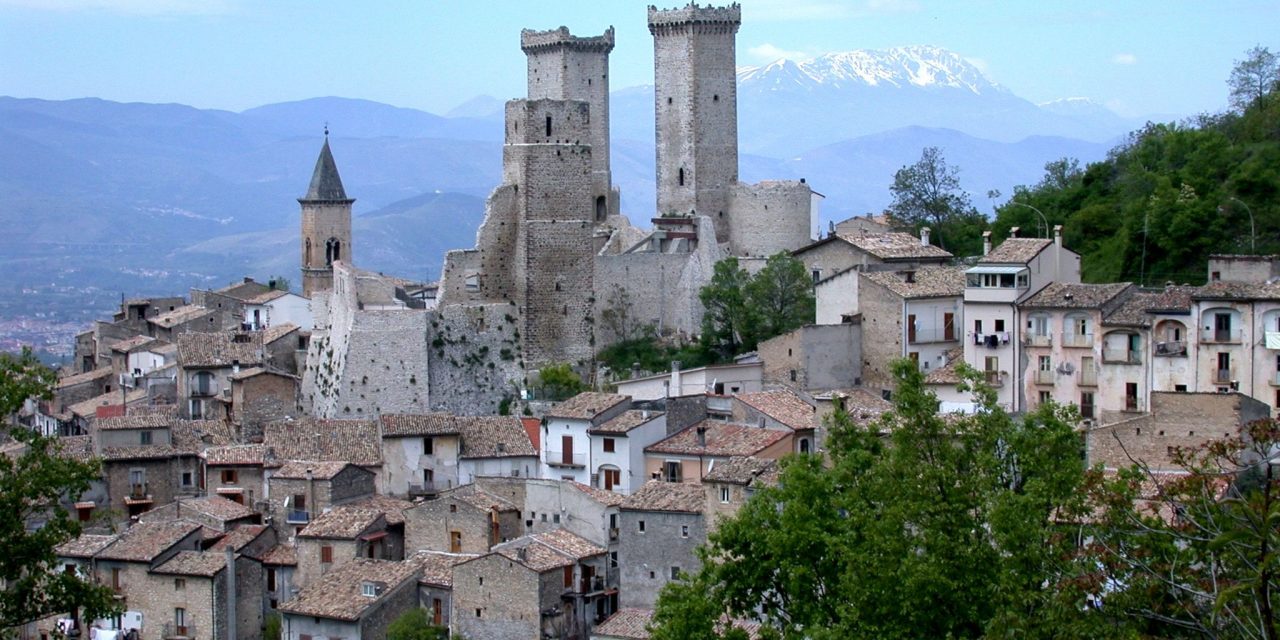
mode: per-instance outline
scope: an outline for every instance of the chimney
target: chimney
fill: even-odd
[[[984,256],[990,253],[992,249],[992,242],[991,238],[992,232],[988,230],[982,233],[983,243],[983,247],[982,252]]]
[[[927,247],[930,243],[930,227],[921,227],[920,234],[921,246]]]
[[[677,360],[672,360],[671,364],[670,383],[668,389],[668,397],[676,397],[683,395],[681,389],[681,362]]]
[[[836,226],[834,221],[829,221],[828,227],[828,231],[829,235],[835,234],[836,230]]]
[[[697,445],[700,447],[706,447],[706,427],[699,426],[695,429],[697,440]]]
[[[1061,248],[1063,244],[1062,239],[1062,225],[1055,225],[1053,228],[1054,240],[1055,244],[1060,248]]]
[[[253,281],[252,277],[245,276],[243,279],[244,284],[245,283],[252,283]]]
[[[639,362],[633,362],[631,366],[631,376],[633,379],[639,377],[640,368],[641,366]]]
[[[226,575],[226,598],[227,620],[225,637],[229,640],[236,640],[237,602],[237,592],[234,549],[232,545],[228,545],[225,549]]]
[[[1010,228],[1010,233],[1009,237],[1014,238],[1018,237],[1018,232],[1020,231],[1020,227],[1015,226]]]
[[[525,547],[521,547],[516,550],[517,558],[520,562],[525,562],[527,558],[527,550]]]

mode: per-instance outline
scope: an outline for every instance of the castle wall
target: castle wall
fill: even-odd
[[[807,184],[797,181],[766,181],[755,184],[736,183],[731,192],[729,215],[731,222],[729,240],[731,253],[738,256],[765,257],[784,251],[789,252],[811,243],[810,235],[811,190]]]
[[[432,312],[427,332],[430,399],[430,410],[465,415],[496,415],[504,397],[518,398],[517,384],[523,380],[524,355],[522,349],[521,321],[518,308],[509,302],[443,306]]]

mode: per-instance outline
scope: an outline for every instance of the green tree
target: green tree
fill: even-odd
[[[66,499],[79,497],[100,474],[99,464],[82,462],[60,455],[56,439],[44,437],[21,426],[9,426],[7,432],[12,441],[23,445],[23,453],[14,457],[0,455],[0,513],[6,514],[0,521],[0,545],[5,551],[0,557],[0,582],[6,586],[0,593],[0,629],[10,628],[48,616],[69,613],[76,618],[94,619],[119,610],[109,588],[86,581],[76,574],[58,571],[54,547],[80,535],[80,523],[69,515],[62,505]],[[0,416],[11,416],[28,398],[47,398],[54,379],[53,373],[39,363],[28,349],[18,357],[0,353]]]
[[[449,636],[447,628],[433,625],[424,609],[415,606],[390,623],[387,628],[386,640],[446,640]]]
[[[758,616],[780,638],[831,640],[838,638],[1105,637],[1112,634],[1101,615],[1083,608],[1087,591],[1078,579],[1087,568],[1074,559],[1074,539],[1058,529],[1056,522],[1082,514],[1083,462],[1071,411],[1049,404],[1017,420],[1002,411],[976,371],[965,367],[963,374],[983,409],[972,416],[938,416],[938,403],[913,362],[899,361],[893,368],[897,383],[893,411],[875,424],[860,427],[838,410],[829,422],[828,463],[817,456],[794,456],[783,460],[778,484],[758,490],[735,517],[723,520],[702,552],[703,569],[680,586],[666,588],[657,602],[656,633],[689,628],[717,615]]]
[[[769,257],[765,266],[746,284],[745,297],[746,305],[754,311],[753,339],[756,343],[788,332],[815,321],[816,306],[811,277],[803,263],[786,252],[780,252]]]
[[[1280,82],[1280,57],[1270,52],[1268,48],[1258,45],[1249,50],[1243,60],[1236,61],[1227,81],[1230,89],[1229,97],[1232,108],[1242,112],[1251,107],[1259,106],[1267,96],[1275,90]]]
[[[917,163],[903,167],[896,172],[890,189],[893,199],[887,211],[893,218],[917,231],[922,227],[931,226],[937,244],[960,256],[975,252],[980,242],[981,231],[985,229],[985,219],[972,205],[968,194],[960,186],[958,168],[947,164],[938,147],[925,147]]]
[[[585,385],[580,377],[568,363],[554,363],[545,366],[539,370],[539,379],[541,387],[550,399],[561,400],[572,396],[585,390]]]
[[[290,291],[291,285],[289,279],[283,276],[278,275],[276,276],[272,276],[269,280],[269,284],[271,289],[283,291]]]
[[[726,360],[737,354],[750,339],[753,331],[753,321],[750,308],[747,303],[745,292],[750,277],[746,271],[740,267],[736,257],[728,257],[714,264],[712,280],[699,291],[699,298],[704,308],[702,324],[702,340],[705,346],[722,360]]]

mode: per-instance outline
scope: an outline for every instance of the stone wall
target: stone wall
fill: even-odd
[[[404,512],[406,549],[409,554],[422,550],[467,553],[487,553],[491,547],[492,523],[497,520],[499,542],[521,536],[523,529],[519,512],[513,511],[494,512],[477,508],[466,502],[443,494],[439,499],[424,502]],[[451,547],[451,532],[459,532],[461,547],[456,550]]]
[[[729,242],[731,254],[739,256],[767,257],[780,252],[790,252],[810,244],[810,232],[812,192],[807,184],[801,181],[766,181],[755,184],[736,183],[732,188],[729,206],[729,215],[731,219]]]
[[[366,611],[360,625],[360,638],[385,638],[390,624],[409,610],[418,606],[418,599],[417,578],[395,585],[389,593],[384,593],[379,602],[371,609]]]
[[[264,423],[298,415],[298,379],[289,376],[270,374],[263,374],[232,382],[232,420],[239,426],[240,436],[244,441],[251,441],[262,437]]]
[[[861,326],[863,363],[862,370],[863,385],[873,390],[893,389],[895,385],[890,366],[892,361],[903,357],[902,345],[903,339],[903,314],[902,298],[871,280],[859,276],[859,307],[863,322]]]
[[[327,242],[331,237],[341,242],[339,259],[349,264],[353,262],[353,249],[351,241],[351,201],[343,201],[313,201],[301,202],[301,224],[300,255],[302,259],[303,297],[313,298],[316,293],[332,288],[333,273],[331,267],[326,261]]]
[[[1269,406],[1240,393],[1215,393],[1157,392],[1151,394],[1152,413],[1146,415],[1093,428],[1086,432],[1087,462],[1091,465],[1101,463],[1104,467],[1113,469],[1131,466],[1135,460],[1144,462],[1154,470],[1175,470],[1179,468],[1172,461],[1175,447],[1195,448],[1208,441],[1234,437],[1251,421],[1269,417]]]
[[[621,512],[619,555],[620,575],[620,607],[652,608],[662,587],[672,580],[671,573],[673,566],[686,573],[695,573],[701,567],[694,550],[707,539],[703,514],[625,510]],[[638,530],[641,520],[645,526],[643,534]],[[687,527],[687,536],[684,532],[682,527]]]
[[[441,307],[432,312],[427,332],[429,354],[427,377],[431,396],[430,410],[465,415],[496,415],[504,398],[517,398],[523,381],[526,357],[519,309],[513,304],[506,302],[465,305],[452,305]],[[421,386],[423,377],[416,382]]]
[[[540,578],[539,574],[499,554],[489,554],[455,566],[450,619],[453,634],[468,638],[482,638],[496,640],[525,640],[541,637]]]

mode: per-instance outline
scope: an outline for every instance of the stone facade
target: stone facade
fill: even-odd
[[[523,532],[519,510],[508,504],[483,509],[475,503],[476,493],[470,488],[462,488],[463,494],[444,492],[435,500],[427,501],[405,511],[406,548],[411,552],[423,550],[457,553],[487,553],[494,544],[520,536]]]
[[[298,200],[301,207],[301,241],[300,254],[302,258],[303,296],[310,299],[318,292],[331,289],[333,277],[332,264],[339,261],[352,262],[351,227],[351,212],[354,199],[347,198],[330,149],[326,132],[326,138],[317,161],[310,186],[306,195]]]
[[[654,607],[661,587],[674,580],[673,572],[695,573],[701,566],[694,550],[706,541],[705,517],[699,512],[676,512],[629,510],[624,505],[620,519],[621,530],[618,557],[620,568],[620,607]]]
[[[794,181],[771,180],[753,184],[736,183],[730,193],[729,209],[731,217],[729,240],[731,254],[744,257],[767,257],[780,252],[788,253],[809,243],[813,193],[804,180]]]
[[[784,385],[803,390],[827,390],[860,386],[863,366],[862,350],[863,346],[861,322],[830,325],[809,325],[758,344],[758,351],[763,364],[763,381],[768,384]]]
[[[1174,449],[1198,447],[1209,441],[1237,437],[1249,422],[1270,417],[1270,408],[1265,404],[1240,393],[1220,393],[1156,392],[1151,394],[1151,413],[1086,430],[1087,463],[1091,465],[1100,464],[1109,469],[1127,468],[1139,460],[1155,471],[1180,471],[1173,461]]]
[[[304,477],[283,477],[279,471],[269,479],[269,506],[273,524],[280,539],[290,539],[317,515],[334,506],[375,495],[375,474],[354,465],[346,465],[338,473],[328,478],[318,477],[309,480]],[[299,508],[294,496],[305,496],[303,508]],[[306,467],[306,463],[294,463],[283,468],[288,469],[298,466]]]
[[[496,553],[491,553],[455,566],[450,619],[453,633],[462,637],[498,640],[525,640],[543,637],[543,611],[559,605],[558,593],[549,588],[544,589],[542,583],[553,581],[556,576],[540,574],[513,560]],[[539,596],[544,593],[557,594],[542,601]]]

